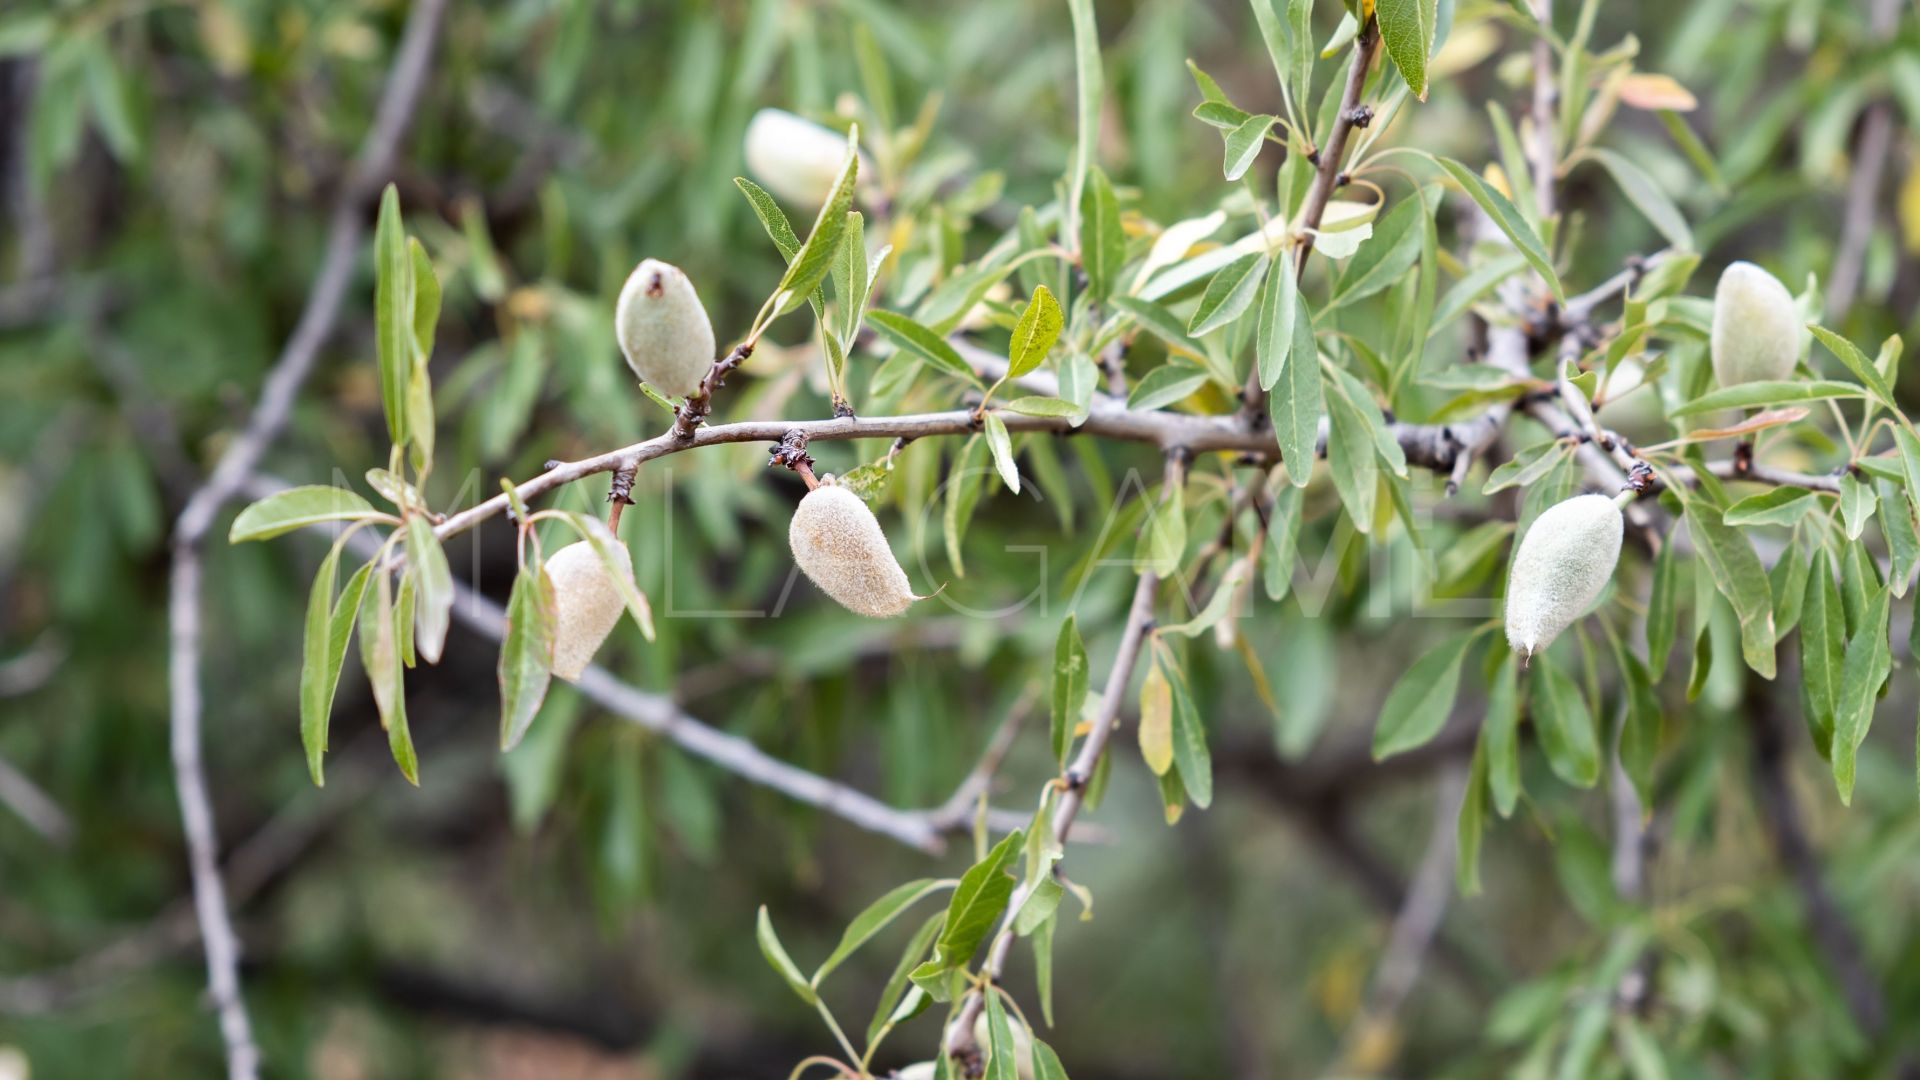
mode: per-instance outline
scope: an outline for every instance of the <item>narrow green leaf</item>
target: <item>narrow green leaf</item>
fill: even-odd
[[[501,694],[501,750],[510,751],[521,741],[540,709],[550,684],[556,602],[552,584],[542,567],[521,567],[515,579],[506,612],[507,630],[498,662],[497,676]]]
[[[1544,656],[1536,662],[1532,698],[1533,714],[1541,745],[1554,772],[1567,782],[1579,788],[1590,788],[1597,782],[1600,771],[1600,752],[1593,718],[1580,689],[1571,678]]]
[[[864,217],[855,210],[847,215],[846,233],[834,258],[831,273],[836,301],[836,327],[839,340],[850,344],[856,341],[865,312],[871,278],[864,236]]]
[[[769,965],[807,1005],[814,1005],[818,1000],[818,995],[812,986],[805,980],[780,941],[771,923],[767,908],[764,904],[759,907],[756,922],[756,939],[760,950]]]
[[[1480,745],[1486,755],[1487,781],[1496,809],[1503,818],[1510,817],[1522,790],[1518,751],[1518,653],[1507,650],[1489,688],[1487,708],[1480,737]]]
[[[306,526],[333,521],[355,521],[377,516],[379,512],[361,496],[349,490],[322,485],[309,485],[285,489],[250,504],[237,515],[230,528],[229,543],[269,539]]]
[[[770,194],[746,178],[736,177],[734,182],[748,200],[757,217],[784,260],[790,264],[800,247],[800,241],[784,213]]]
[[[827,274],[847,229],[847,220],[854,196],[859,163],[856,127],[850,134],[846,157],[839,174],[808,236],[787,268],[776,289],[790,294],[775,314],[783,314],[796,308],[810,297]]]
[[[986,1006],[989,1054],[985,1074],[986,1080],[1018,1080],[1015,1042],[1003,1002],[997,989],[990,987],[986,992]]]
[[[944,923],[946,915],[943,909],[931,915],[918,929],[903,952],[882,992],[866,1032],[866,1041],[869,1046],[878,1039],[898,1007],[903,1005],[902,996],[910,993],[924,1000],[925,994],[910,982],[910,973],[920,965]]]
[[[1825,545],[1816,545],[1805,591],[1799,630],[1801,666],[1800,695],[1804,719],[1817,750],[1825,757],[1830,757],[1832,736],[1843,690],[1843,670],[1845,654],[1845,623],[1842,603]]]
[[[1153,369],[1135,383],[1129,395],[1128,408],[1137,411],[1155,410],[1182,401],[1205,385],[1209,378],[1205,371],[1185,364],[1171,363]]]
[[[1880,687],[1891,671],[1891,656],[1888,635],[1890,591],[1884,586],[1873,591],[1858,628],[1846,647],[1832,743],[1832,768],[1842,802],[1850,805],[1855,779],[1857,752],[1869,730]]]
[[[1371,534],[1379,487],[1374,442],[1368,419],[1361,407],[1355,404],[1343,383],[1336,377],[1327,388],[1325,400],[1329,423],[1327,446],[1327,461],[1336,489],[1356,529],[1364,534]]]
[[[942,371],[978,385],[979,379],[949,342],[931,330],[907,316],[890,311],[874,310],[868,316],[869,321],[897,345],[911,355]]]
[[[382,191],[375,231],[376,309],[376,341],[382,397],[390,438],[395,446],[407,443],[408,430],[405,414],[406,393],[414,362],[412,261],[410,257],[396,188],[391,182]]]
[[[861,911],[850,923],[833,951],[812,976],[809,985],[817,989],[828,975],[877,933],[922,899],[939,891],[953,887],[957,883],[950,879],[918,879],[894,888]]]
[[[1444,157],[1434,157],[1436,161],[1488,215],[1548,284],[1556,300],[1563,305],[1567,302],[1564,290],[1553,267],[1551,258],[1537,234],[1508,199],[1460,162]]]
[[[1877,506],[1878,498],[1872,486],[1847,473],[1839,477],[1839,507],[1845,534],[1850,541],[1858,541],[1867,525],[1872,519]]]
[[[935,958],[928,964],[937,965],[943,972],[957,969],[967,964],[1005,910],[1015,885],[1010,869],[1022,853],[1024,831],[1016,829],[1001,840],[985,857],[962,876],[949,903],[945,925],[935,945]],[[912,975],[915,982],[933,992],[921,970]]]
[[[1486,826],[1487,775],[1488,769],[1486,744],[1476,744],[1456,822],[1456,860],[1455,875],[1456,885],[1462,896],[1476,896],[1481,892],[1480,857]]]
[[[1328,311],[1367,297],[1403,279],[1420,255],[1422,236],[1429,211],[1423,197],[1416,192],[1414,197],[1405,199],[1382,219],[1370,240],[1343,265],[1328,302]]]
[[[1070,613],[1064,621],[1056,638],[1050,702],[1051,710],[1050,742],[1056,761],[1064,768],[1073,740],[1073,733],[1089,688],[1090,669],[1085,647],[1078,629],[1076,616]]]
[[[1033,1080],[1068,1080],[1068,1076],[1057,1055],[1050,1046],[1036,1037],[1032,1041],[1032,1059]],[[1051,1026],[1052,1022],[1049,1015],[1047,1022]]]
[[[303,657],[300,678],[300,734],[315,787],[324,786],[323,762],[331,704],[339,672],[339,665],[332,662],[330,636],[333,596],[341,550],[336,543],[322,562],[311,585],[303,639]]]
[[[1024,396],[1004,403],[1002,407],[1008,411],[1031,416],[1053,418],[1064,418],[1076,415],[1081,409],[1071,402],[1056,398],[1033,396]]]
[[[1253,303],[1260,294],[1260,287],[1272,261],[1263,252],[1252,252],[1238,258],[1215,273],[1189,323],[1188,332],[1195,337],[1201,337],[1238,319]]]
[[[1669,414],[1675,418],[1724,409],[1766,407],[1782,404],[1834,398],[1845,399],[1865,396],[1861,388],[1855,384],[1825,380],[1791,380],[1787,381],[1759,381],[1716,389],[1680,405]]]
[[[1299,306],[1297,279],[1284,258],[1267,276],[1262,293],[1256,333],[1256,356],[1260,385],[1263,391],[1270,391],[1280,377],[1289,351],[1294,341],[1294,324]]]
[[[1072,24],[1076,79],[1076,141],[1067,188],[1068,207],[1078,207],[1083,217],[1079,229],[1084,253],[1086,232],[1086,198],[1090,170],[1097,176],[1096,182],[1105,186],[1105,177],[1094,167],[1100,129],[1101,104],[1104,91],[1102,61],[1096,18],[1092,0],[1067,0]],[[1068,239],[1073,230],[1073,222],[1067,221],[1062,240]],[[1105,294],[1097,292],[1096,300]]]
[[[1189,797],[1197,807],[1204,809],[1210,806],[1213,788],[1211,763],[1203,720],[1195,703],[1185,674],[1174,657],[1171,649],[1156,640],[1156,657],[1166,668],[1172,695],[1172,727],[1174,760]]]
[[[1294,340],[1281,365],[1280,378],[1276,380],[1269,396],[1270,415],[1290,482],[1295,487],[1305,487],[1310,480],[1317,449],[1320,419],[1325,409],[1323,387],[1317,348],[1314,342],[1312,314],[1304,298],[1296,292],[1296,313],[1294,319]]]
[[[1410,666],[1395,683],[1382,708],[1373,737],[1373,756],[1377,761],[1425,745],[1440,732],[1452,710],[1465,654],[1478,635],[1470,632],[1459,632],[1428,651]]]
[[[1586,155],[1599,163],[1611,174],[1626,196],[1671,245],[1689,251],[1695,247],[1692,235],[1683,214],[1650,174],[1623,155],[1607,149],[1595,147],[1585,151]]]
[[[1105,301],[1119,282],[1121,265],[1125,257],[1125,238],[1122,230],[1118,201],[1104,171],[1095,166],[1090,173],[1080,201],[1080,231],[1079,242],[1082,268],[1087,277],[1089,294],[1095,302]],[[1088,0],[1071,0],[1082,4]]]
[[[1741,500],[1728,507],[1723,516],[1726,524],[1735,526],[1770,525],[1792,526],[1802,520],[1808,512],[1819,506],[1812,490],[1793,486],[1781,486]]]
[[[1813,325],[1809,327],[1812,333],[1867,389],[1877,401],[1889,408],[1898,411],[1891,389],[1872,362],[1863,352],[1846,339],[1823,327]],[[1897,432],[1905,429],[1896,427]]]
[[[450,623],[454,594],[453,581],[445,552],[425,515],[413,514],[407,520],[407,557],[419,586],[414,615],[414,632],[419,654],[429,664],[438,663]]]
[[[408,247],[414,292],[411,323],[418,350],[418,362],[424,364],[433,352],[442,299],[442,291],[431,260],[418,238],[408,237]]]
[[[1732,605],[1740,624],[1743,656],[1749,667],[1769,680],[1775,676],[1775,628],[1770,587],[1765,570],[1744,532],[1724,524],[1721,510],[1701,496],[1685,497],[1685,517],[1701,560],[1712,575],[1715,584]]]
[[[1650,678],[1656,683],[1663,679],[1677,630],[1677,576],[1675,546],[1670,540],[1663,544],[1655,562],[1646,626]]]

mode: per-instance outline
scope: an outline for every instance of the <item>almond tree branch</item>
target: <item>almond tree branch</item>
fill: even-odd
[[[367,196],[390,172],[400,144],[421,96],[446,0],[415,0],[369,132],[331,212],[324,257],[299,320],[269,374],[244,431],[228,445],[209,477],[189,498],[174,526],[169,602],[170,745],[198,915],[207,957],[209,988],[219,1020],[231,1080],[253,1080],[259,1073],[259,1053],[241,994],[238,970],[239,952],[218,867],[219,844],[201,756],[200,609],[201,562],[199,548],[221,507],[241,490],[249,474],[286,423],[295,398],[337,321],[364,230],[363,205]]]
[[[1077,755],[1055,782],[1061,789],[1051,817],[1053,841],[1064,846],[1084,801],[1087,786],[1109,744],[1147,636],[1155,621],[1155,599],[1160,579],[1152,569],[1141,570],[1121,638],[1097,712]],[[984,991],[977,987],[968,993],[947,1031],[945,1053],[956,1060],[966,1076],[979,1076],[982,1062],[972,1030],[985,1005]],[[1024,881],[1012,893],[1000,928],[990,945],[980,973],[988,985],[999,982],[1016,936],[1014,922],[1030,891]],[[1167,455],[1164,488],[1168,493],[1185,483],[1187,453],[1175,447]]]

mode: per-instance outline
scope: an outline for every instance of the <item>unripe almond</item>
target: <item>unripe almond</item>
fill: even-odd
[[[624,613],[626,607],[606,564],[591,543],[581,540],[561,548],[546,560],[545,571],[551,582],[555,599],[552,673],[568,681],[577,680]],[[624,574],[631,578],[631,555],[623,544],[612,548]]]
[[[649,258],[640,263],[625,282],[616,308],[616,333],[625,359],[638,377],[668,397],[692,395],[715,360],[715,339],[712,325],[689,279],[678,267]]]
[[[1711,333],[1711,359],[1716,378],[1721,386],[1790,378],[1799,355],[1805,333],[1795,301],[1784,285],[1767,271],[1751,263],[1742,261],[1730,264],[1721,275],[1716,288]]]
[[[750,121],[744,137],[744,156],[747,169],[756,182],[779,198],[809,209],[818,209],[826,200],[846,160],[848,136],[783,110],[769,108],[758,111]],[[871,164],[862,154],[858,173],[862,178],[872,176]]]
[[[797,564],[817,586],[848,609],[865,616],[883,618],[901,615],[916,598],[905,574],[892,553],[876,516],[852,490],[825,482],[802,498],[790,523],[790,544]]]
[[[1623,533],[1623,516],[1613,497],[1590,493],[1565,500],[1540,513],[1521,540],[1513,562],[1506,598],[1506,631],[1511,646],[1530,655],[1545,648],[1587,609],[1603,590],[1616,569]]]

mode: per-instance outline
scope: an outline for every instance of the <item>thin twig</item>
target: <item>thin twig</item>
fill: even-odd
[[[251,1080],[259,1074],[259,1054],[241,993],[238,971],[239,951],[218,868],[219,845],[201,757],[200,608],[201,562],[199,548],[221,507],[242,489],[248,476],[285,425],[296,396],[336,324],[360,246],[365,198],[388,175],[422,92],[446,0],[417,0],[405,27],[370,130],[350,176],[331,212],[323,261],[298,322],[268,376],[244,431],[229,444],[204,484],[188,499],[174,527],[169,603],[170,744],[195,896],[209,970],[209,988],[218,1015],[231,1080]]]
[[[1155,599],[1160,579],[1152,569],[1142,569],[1098,710],[1078,753],[1056,782],[1062,788],[1051,819],[1054,843],[1065,845],[1083,801],[1089,784],[1118,724],[1118,718],[1142,649],[1154,621]],[[981,988],[969,991],[947,1031],[945,1053],[958,1061],[968,1075],[978,1075],[981,1060],[972,1030],[986,1003]],[[1016,936],[1014,922],[1029,892],[1024,881],[1012,894],[1001,925],[988,950],[981,974],[988,985],[999,982]],[[1169,452],[1165,472],[1165,492],[1170,492],[1185,482],[1186,452],[1176,449]]]

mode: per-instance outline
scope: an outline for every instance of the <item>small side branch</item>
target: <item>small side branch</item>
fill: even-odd
[[[676,418],[671,430],[673,438],[686,444],[694,439],[696,430],[711,412],[713,394],[725,385],[726,377],[751,356],[755,346],[751,340],[740,344],[724,357],[716,361],[703,378],[697,390],[687,398],[683,404],[676,407]]]

